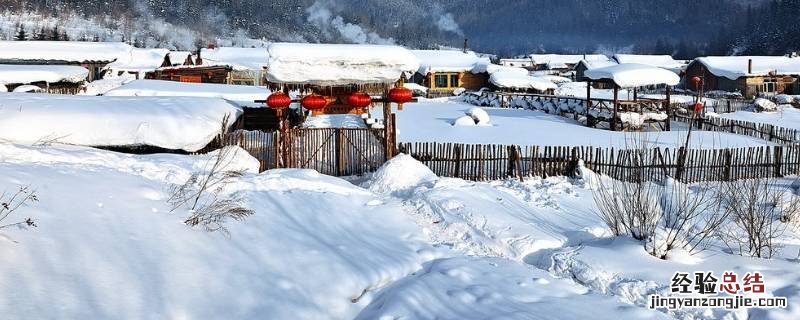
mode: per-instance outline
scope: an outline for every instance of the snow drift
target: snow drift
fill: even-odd
[[[122,146],[145,145],[177,150],[196,151],[207,145],[219,133],[222,120],[226,115],[230,115],[231,122],[239,116],[241,109],[221,99],[182,97],[159,98],[149,97],[109,97],[0,93],[0,139],[26,144],[47,141],[56,141],[62,143],[89,146]]]

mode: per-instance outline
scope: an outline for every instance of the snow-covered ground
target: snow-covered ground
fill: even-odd
[[[398,142],[452,142],[486,144],[499,144],[573,146],[623,147],[632,143],[636,134],[621,132],[614,132],[586,127],[571,119],[538,111],[518,109],[483,108],[491,118],[491,126],[454,126],[454,121],[461,117],[474,106],[460,102],[455,98],[430,100],[422,99],[418,102],[405,105],[403,110],[397,112]],[[753,138],[725,133],[695,131],[692,135],[692,145],[710,148],[763,145],[768,142]],[[669,132],[649,132],[644,134],[649,145],[653,146],[672,147],[682,145],[687,133],[683,131],[671,131]],[[372,114],[381,114],[378,110]]]
[[[800,110],[789,105],[783,105],[779,107],[778,111],[769,112],[736,111],[738,112],[720,114],[720,117],[727,119],[769,124],[781,127],[797,129],[800,129]]]

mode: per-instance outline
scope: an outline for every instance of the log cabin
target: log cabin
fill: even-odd
[[[584,82],[588,80],[585,75],[586,71],[596,68],[606,67],[618,64],[616,61],[609,59],[605,60],[582,60],[576,65],[574,69],[575,73],[575,81]]]
[[[549,71],[550,74],[565,74],[570,73],[581,60],[592,61],[607,61],[610,59],[606,56],[601,54],[584,54],[580,55],[562,54],[531,54],[530,58],[533,62],[533,69],[536,71]]]
[[[115,61],[103,67],[103,73],[116,77],[128,75],[136,79],[145,79],[147,72],[152,72],[161,67],[168,58],[169,50],[165,49],[151,49],[133,48],[128,52],[121,56]]]
[[[480,57],[472,51],[450,50],[411,50],[419,64],[419,68],[409,81],[428,87],[427,95],[429,98],[434,97],[449,96],[460,90],[476,91],[489,86],[489,74],[486,68],[491,64],[489,59]]]
[[[695,76],[703,79],[703,90],[708,91],[717,90],[731,92],[740,92],[745,98],[750,98],[765,94],[769,95],[782,93],[789,94],[800,94],[800,58],[793,58],[782,56],[727,56],[723,57],[705,57],[697,58],[688,65],[686,72],[685,79],[690,79]]]

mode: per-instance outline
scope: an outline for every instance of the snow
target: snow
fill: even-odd
[[[624,54],[614,54],[613,59],[620,64],[627,64],[632,63],[653,66],[673,71],[679,71],[685,64],[675,60],[671,55],[646,55]]]
[[[79,92],[78,95],[102,95],[113,89],[120,87],[125,84],[130,82],[136,80],[136,76],[128,73],[124,73],[121,75],[116,75],[112,76],[106,75],[104,78],[90,82],[85,85],[85,92]]]
[[[122,71],[127,72],[137,72],[142,73],[151,72],[159,68],[162,64],[166,56],[170,51],[166,49],[152,49],[132,48],[130,51],[123,55],[119,56],[117,60],[107,65],[105,68],[114,73]]]
[[[364,187],[375,193],[382,194],[391,194],[395,195],[406,194],[423,185],[431,182],[439,178],[427,167],[407,154],[399,154],[382,165],[371,177],[369,181],[365,182]]]
[[[439,72],[463,72],[480,73],[485,72],[490,63],[489,59],[480,57],[471,51],[464,52],[459,50],[410,50],[418,61],[419,65],[417,72],[422,75]]]
[[[8,91],[7,87],[3,84],[0,84],[0,92],[8,92]]]
[[[783,56],[715,56],[697,58],[693,63],[701,63],[711,73],[717,76],[724,77],[733,80],[743,77],[750,76],[765,76],[774,71],[776,75],[800,75],[800,58],[791,58]],[[752,59],[752,72],[748,72],[748,63]]]
[[[261,174],[247,173],[225,189],[225,194],[242,194],[245,205],[256,213],[243,221],[228,221],[229,237],[188,227],[182,223],[189,213],[182,208],[172,213],[166,202],[168,186],[185,182],[192,173],[207,169],[210,156],[155,155],[137,156],[70,146],[43,148],[0,144],[0,190],[14,190],[21,182],[34,184],[40,195],[40,201],[24,210],[37,220],[37,228],[28,230],[4,229],[0,251],[0,290],[10,293],[0,303],[0,312],[8,319],[74,318],[165,319],[235,318],[240,319],[352,319],[371,301],[371,293],[422,268],[423,264],[442,255],[427,243],[416,225],[407,218],[402,208],[350,183],[309,170],[273,170]],[[256,169],[253,161],[236,161]]]
[[[589,79],[596,80],[607,79],[611,80],[620,87],[625,88],[639,87],[653,85],[659,85],[663,84],[672,86],[676,85],[680,82],[680,78],[674,73],[661,68],[640,64],[620,64],[606,67],[587,70],[584,75]]]
[[[171,64],[174,66],[183,65],[187,58],[188,57],[193,55],[191,52],[187,51],[171,51],[168,53],[170,60]]]
[[[330,115],[316,115],[307,117],[302,126],[306,128],[366,128],[365,120],[359,116],[351,114],[332,114]]]
[[[791,106],[781,106],[776,107],[776,111],[770,112],[737,111],[732,113],[724,113],[719,116],[726,119],[754,122],[773,125],[781,127],[796,129],[800,130],[800,109],[797,109]]]
[[[491,119],[489,115],[486,111],[479,107],[473,107],[466,111],[465,114],[473,119],[476,124],[486,126],[491,124]]]
[[[759,111],[760,112],[765,112],[763,111],[770,112],[777,111],[778,109],[778,105],[771,101],[767,99],[761,98],[756,98],[753,103],[755,110]]]
[[[538,75],[535,77],[547,80],[556,84],[561,84],[568,83],[572,82],[572,80],[568,78],[554,75]]]
[[[460,257],[433,261],[425,265],[423,270],[410,277],[393,284],[376,297],[374,302],[367,306],[355,319],[565,319],[669,319],[665,314],[638,308],[632,308],[609,297],[591,293],[583,287],[568,280],[560,279],[540,270],[497,258],[475,258]]]
[[[428,89],[427,87],[411,82],[405,82],[407,83],[403,83],[403,87],[412,90],[416,94],[420,95],[424,95],[427,93]]]
[[[241,113],[241,109],[221,99],[185,97],[106,97],[8,93],[0,95],[0,138],[17,143],[32,144],[53,140],[62,143],[91,146],[120,146],[145,145],[189,151],[196,151],[206,146],[219,133],[222,120],[226,113],[230,115],[232,122]]]
[[[13,91],[13,92],[18,93],[39,92],[43,92],[45,90],[44,89],[38,86],[34,85],[23,85],[16,87]]]
[[[203,60],[203,65],[225,65],[230,66],[235,70],[262,70],[268,66],[269,53],[267,48],[247,48],[225,47],[219,47],[211,49],[203,48],[200,56]],[[173,63],[181,63],[186,59],[186,55],[182,55],[183,60],[178,61],[172,60]]]
[[[5,60],[52,60],[72,62],[99,61],[113,61],[126,56],[133,49],[130,45],[120,42],[88,42],[66,41],[0,41],[0,61]]]
[[[458,118],[453,121],[453,126],[475,126],[476,124],[475,120],[470,116],[469,115],[465,115]]]
[[[582,60],[578,63],[585,66],[587,70],[590,69],[606,67],[611,66],[618,64],[615,60],[608,59],[610,60]]]
[[[199,83],[185,83],[173,81],[155,80],[134,80],[117,88],[110,90],[103,95],[108,96],[122,96],[131,97],[135,96],[146,97],[196,97],[219,98],[234,102],[240,106],[256,107],[263,106],[263,103],[257,105],[254,100],[264,100],[270,94],[270,90],[264,87],[219,84]]]
[[[398,142],[452,142],[476,144],[496,144],[535,145],[618,147],[625,147],[635,135],[628,133],[611,131],[586,127],[571,119],[538,111],[519,109],[495,108],[483,108],[491,118],[491,126],[453,126],[453,122],[475,106],[452,99],[421,99],[416,103],[407,104],[402,111],[397,112]],[[769,144],[760,139],[720,132],[692,131],[692,145],[701,145],[706,148],[718,148],[762,145]],[[683,144],[687,133],[683,131],[671,131],[669,132],[648,132],[644,134],[648,143],[654,147],[667,147],[672,148]]]
[[[412,72],[419,67],[417,60],[409,50],[398,46],[384,45],[324,44],[274,43],[268,47],[269,59],[267,77],[269,81],[279,83],[315,84],[322,85],[339,85],[381,83],[389,83],[397,81],[403,72]]]
[[[0,65],[0,84],[26,84],[36,82],[44,82],[51,83],[62,82],[81,83],[87,79],[89,71],[85,68],[77,66],[41,65]]]
[[[569,65],[577,65],[581,60],[592,61],[607,61],[611,60],[607,56],[600,54],[574,55],[554,54],[531,54],[530,56],[534,63],[538,65],[546,65],[550,68],[565,68]]]
[[[527,75],[527,72],[523,74],[511,71],[499,71],[499,72],[490,73],[489,82],[501,88],[522,89],[534,89],[540,91],[545,91],[557,88],[557,85],[546,79]]]

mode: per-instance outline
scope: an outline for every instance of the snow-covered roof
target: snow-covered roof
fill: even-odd
[[[654,66],[671,70],[680,70],[685,64],[676,60],[671,55],[645,55],[623,54],[615,54],[613,58],[618,63],[634,63]]]
[[[163,62],[165,57],[170,51],[166,49],[150,49],[132,48],[129,52],[123,54],[115,61],[107,65],[105,68],[117,71],[144,72],[148,72],[153,71],[159,68]]]
[[[226,65],[230,66],[235,70],[261,70],[268,65],[269,52],[267,48],[249,48],[227,47],[219,47],[212,49],[201,49],[201,57],[203,61],[203,65]],[[182,61],[178,62],[172,61],[174,63],[182,63]],[[187,57],[183,56],[184,61]]]
[[[584,65],[588,71],[589,68],[590,69],[606,67],[618,64],[616,61],[610,59],[608,60],[581,60],[578,65]]]
[[[340,44],[271,43],[268,48],[269,56],[267,78],[270,82],[325,85],[338,85],[384,83],[390,83],[398,80],[404,72],[412,72],[418,69],[419,65],[414,55],[408,50],[399,46],[385,45]]]
[[[530,57],[536,65],[545,65],[549,68],[564,68],[568,67],[568,64],[574,65],[578,63],[582,60],[593,61],[608,61],[609,59],[607,56],[600,54],[574,55],[558,54],[531,54]]]
[[[170,51],[169,54],[170,62],[174,65],[182,65],[186,60],[192,53],[188,51]]]
[[[15,143],[34,143],[44,140],[56,140],[61,143],[89,146],[120,146],[147,145],[171,149],[180,149],[192,152],[203,148],[217,136],[223,119],[227,113],[233,120],[241,113],[241,109],[222,99],[187,97],[117,97],[60,95],[25,93],[1,93],[0,98],[0,138]]]
[[[254,104],[254,100],[263,100],[269,95],[270,90],[264,87],[201,83],[186,83],[173,81],[153,80],[134,80],[117,88],[110,90],[103,95],[108,96],[158,96],[162,97],[173,96],[220,98],[236,102],[241,106],[249,106]]]
[[[486,72],[486,67],[490,64],[490,60],[484,57],[480,57],[473,52],[469,51],[465,52],[458,50],[411,50],[413,54],[419,62],[419,68],[417,72],[424,75],[430,72],[464,72],[479,73]]]
[[[717,57],[705,57],[697,58],[693,63],[701,63],[711,73],[717,76],[724,77],[735,80],[741,77],[754,76],[765,76],[772,72],[778,75],[800,75],[800,58],[791,58],[783,56],[721,56]],[[752,72],[748,72],[748,65],[750,60],[752,60]]]
[[[666,84],[671,86],[676,85],[680,82],[679,76],[673,72],[665,69],[649,65],[630,63],[619,64],[601,68],[590,69],[585,72],[586,77],[593,80],[610,80],[617,84],[620,88],[628,88],[645,86]]]
[[[129,53],[132,48],[130,45],[120,42],[87,42],[65,41],[0,41],[0,61],[5,60],[13,61],[40,60],[74,62],[80,62],[101,61],[108,62],[113,61]]]
[[[501,88],[522,89],[534,89],[540,91],[544,91],[557,88],[557,85],[547,79],[509,71],[499,71],[491,74],[489,78],[489,82]]]
[[[89,71],[85,68],[78,66],[70,66],[52,65],[48,66],[42,65],[0,65],[0,84],[25,84],[44,81],[49,83],[66,82],[78,83],[86,80],[88,76]]]

